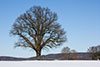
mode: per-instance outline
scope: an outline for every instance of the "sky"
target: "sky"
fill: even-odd
[[[56,12],[58,16],[58,20],[57,22],[61,24],[64,29],[67,33],[66,32],[67,38],[67,42],[64,43],[63,46],[59,47],[55,49],[55,48],[48,50],[43,50],[42,53],[44,55],[50,54],[59,53],[61,52],[62,48],[67,46],[71,48],[71,49],[75,49],[78,52],[86,52],[89,47],[93,46],[100,45],[100,0],[0,0],[0,56],[5,56],[22,57],[30,57],[35,56],[35,52],[34,51],[30,49],[20,48],[14,48],[14,44],[18,39],[18,38],[14,36],[10,36],[10,34],[9,33],[12,28],[12,26],[16,18],[22,14],[31,7],[34,6],[48,7],[52,12]]]

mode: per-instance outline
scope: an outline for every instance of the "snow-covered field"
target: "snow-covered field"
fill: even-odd
[[[0,61],[0,67],[100,67],[100,61]]]

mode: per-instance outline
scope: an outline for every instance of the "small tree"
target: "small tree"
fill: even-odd
[[[63,59],[67,59],[68,61],[68,59],[72,60],[76,60],[77,58],[77,52],[74,50],[70,50],[70,48],[68,47],[64,47],[61,52],[63,57],[65,58]]]
[[[64,53],[70,53],[70,48],[68,47],[64,47],[61,52]]]
[[[40,59],[42,49],[45,47],[47,47],[51,48],[56,47],[62,45],[62,43],[66,41],[66,38],[64,29],[62,29],[60,24],[58,23],[57,22],[57,14],[53,12],[49,11],[51,10],[47,8],[42,8],[39,6],[35,6],[31,8],[23,14],[18,17],[13,25],[13,27],[11,31],[10,30],[10,34],[15,35],[17,35],[19,37],[19,41],[14,45],[17,47],[23,47],[30,48],[34,50],[35,50],[37,59]]]
[[[65,57],[63,58],[68,60],[70,55],[70,48],[68,47],[64,47],[61,52],[63,57]]]

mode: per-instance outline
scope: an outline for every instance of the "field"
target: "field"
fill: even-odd
[[[60,61],[57,60],[53,61],[0,61],[0,67],[100,67],[100,61]]]

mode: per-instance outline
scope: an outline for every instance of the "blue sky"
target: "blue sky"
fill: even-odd
[[[17,41],[17,38],[13,36],[11,37],[9,34],[9,33],[11,29],[12,25],[17,17],[21,14],[22,14],[31,7],[34,6],[48,7],[52,11],[57,13],[58,15],[58,23],[60,23],[64,29],[67,33],[66,33],[68,40],[63,46],[59,47],[56,49],[51,49],[48,51],[42,51],[42,55],[43,54],[60,53],[62,48],[66,46],[68,46],[72,49],[74,49],[79,52],[83,52],[87,51],[87,48],[91,46],[100,45],[100,0],[0,0],[0,56],[6,56],[23,57],[28,57],[35,56],[35,52],[33,50],[21,48],[16,48],[16,49],[13,47],[15,42]]]

